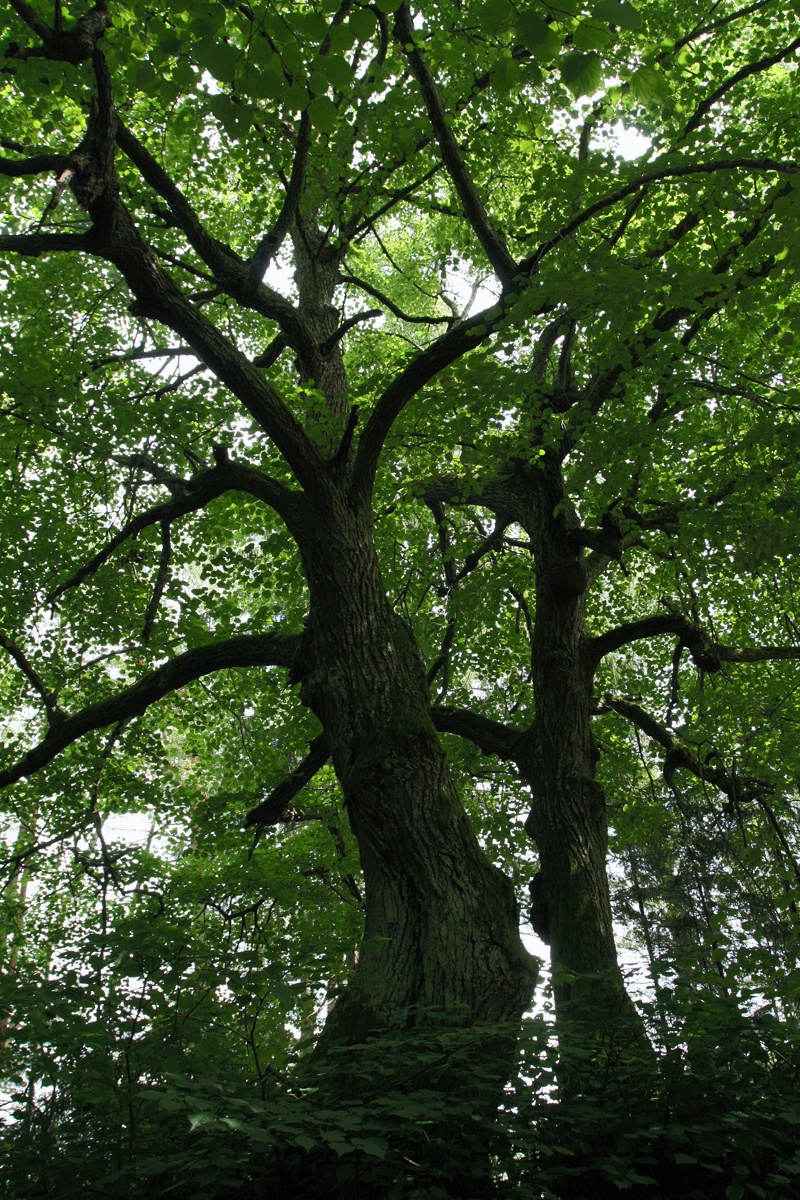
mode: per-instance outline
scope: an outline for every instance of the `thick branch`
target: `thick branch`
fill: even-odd
[[[433,75],[422,53],[416,46],[412,19],[408,3],[403,3],[395,14],[395,34],[417,80],[442,157],[461,201],[465,215],[503,286],[510,287],[516,273],[516,267],[502,237],[494,227],[475,188],[459,146],[447,121],[446,113]]]
[[[291,775],[277,786],[264,801],[249,811],[246,816],[246,826],[259,825],[272,825],[282,820],[293,799],[314,777],[328,760],[330,753],[327,739],[324,733],[317,736],[309,745],[309,753]]]
[[[693,660],[700,669],[710,673],[720,670],[721,666],[719,649],[701,629],[681,614],[667,613],[624,624],[599,636],[587,640],[587,650],[596,667],[604,656],[633,642],[667,634],[677,635],[690,652]]]
[[[434,706],[431,711],[433,723],[439,732],[451,733],[470,741],[479,748],[484,755],[495,755],[502,761],[518,762],[522,754],[522,749],[527,731],[514,730],[504,724],[470,711],[443,706]]]
[[[52,38],[53,32],[49,26],[39,15],[33,7],[24,0],[9,0],[10,5],[18,15],[40,39],[44,42]]]
[[[69,29],[61,29],[60,24],[61,4],[56,5],[57,20],[55,28],[51,29],[25,0],[9,0],[11,6],[41,40],[44,45],[35,48],[15,47],[10,56],[23,60],[30,57],[44,57],[50,60],[67,62],[77,66],[91,58],[100,39],[112,23],[104,0],[100,0]]]
[[[222,670],[238,668],[275,666],[290,668],[301,636],[284,633],[269,633],[234,638],[224,642],[192,649],[158,668],[130,687],[111,697],[62,720],[53,725],[42,742],[31,750],[16,765],[0,774],[0,789],[42,769],[67,747],[88,733],[115,723],[129,720],[144,713],[149,707],[171,692],[178,690],[197,679]]]
[[[31,258],[36,258],[44,254],[63,252],[75,252],[96,253],[96,242],[91,233],[80,234],[66,233],[37,233],[30,234],[0,235],[0,252],[7,251]]]
[[[751,647],[737,648],[721,646],[717,644],[714,649],[722,662],[749,663],[768,661],[780,661],[800,659],[800,647],[792,646],[766,647]]]
[[[67,156],[54,154],[42,154],[16,161],[0,157],[0,176],[13,177],[20,177],[53,171],[59,173],[63,171],[67,164]]]
[[[740,648],[728,647],[713,641],[702,629],[680,614],[669,613],[650,617],[622,625],[587,641],[587,651],[597,664],[607,654],[636,641],[667,634],[677,635],[683,645],[687,647],[695,663],[700,669],[710,673],[720,670],[723,663],[751,663],[769,661],[800,660],[800,646],[748,647]]]

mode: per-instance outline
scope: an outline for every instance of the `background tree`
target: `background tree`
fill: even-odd
[[[788,992],[775,996],[775,970],[796,972],[794,511],[796,476],[796,24],[784,5],[587,3],[424,5],[110,5],[45,15],[17,0],[4,10],[3,224],[4,572],[2,643],[6,657],[10,960],[7,1033],[36,1097],[53,1084],[42,1063],[70,1064],[69,1117],[82,1111],[85,1051],[50,1046],[54,1017],[20,1020],[21,990],[44,980],[129,1049],[106,1054],[109,1085],[132,1106],[123,1125],[133,1139],[136,1091],[155,1071],[169,1021],[179,1064],[196,1061],[186,1022],[219,1029],[218,1065],[231,1058],[261,1084],[287,1066],[287,1023],[311,1043],[321,988],[336,994],[305,1070],[335,1105],[371,1096],[367,1066],[411,1029],[424,1064],[396,1088],[427,1087],[432,1126],[424,1145],[410,1116],[402,1160],[465,1197],[494,1188],[488,1142],[458,1159],[460,1059],[447,1040],[455,1027],[484,1029],[469,1045],[470,1104],[483,1121],[496,1111],[538,970],[519,938],[519,901],[530,888],[532,925],[551,946],[562,1096],[660,1094],[653,1040],[684,1045],[665,996],[673,985],[708,988],[740,1022],[762,1001],[789,1017]],[[656,1001],[653,1019],[628,996],[618,961],[607,869],[609,829],[625,881],[618,907],[648,951]],[[104,818],[128,810],[154,822],[143,850],[109,843]],[[324,1169],[310,1185],[273,1138],[260,1146],[298,1190],[333,1187]],[[635,160],[618,149],[625,125],[645,139]],[[291,1145],[316,1153],[325,1143],[293,1127]],[[64,966],[70,955],[91,968],[92,989]],[[59,951],[73,898],[82,916]],[[378,1161],[389,1142],[361,1138]],[[240,1025],[229,1004],[247,996]]]

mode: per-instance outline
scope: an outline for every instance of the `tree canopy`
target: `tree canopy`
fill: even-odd
[[[49,9],[14,0],[0,7],[0,547],[3,890],[0,911],[0,1120],[6,1145],[0,1187],[8,1196],[411,1197],[792,1196],[800,1173],[797,1149],[800,622],[798,586],[800,228],[797,5],[773,0],[487,0],[74,3]]]

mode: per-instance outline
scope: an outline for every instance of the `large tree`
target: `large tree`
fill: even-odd
[[[497,1025],[482,1057],[498,1095],[511,1069],[514,1029],[531,1002],[537,963],[523,947],[509,861],[525,844],[499,801],[528,799],[533,926],[550,945],[565,1095],[599,1088],[609,1072],[655,1070],[643,1016],[626,992],[617,957],[607,867],[609,824],[638,893],[642,937],[651,937],[637,880],[646,867],[629,809],[647,784],[684,819],[689,779],[748,845],[773,843],[780,886],[796,887],[790,739],[798,642],[793,614],[797,300],[796,16],[779,0],[661,3],[356,3],[55,5],[55,15],[9,0],[2,10],[2,232],[4,551],[2,626],[9,739],[2,775],[18,841],[10,860],[18,873],[34,852],[124,806],[169,816],[197,842],[210,822],[289,827],[321,815],[302,790],[327,779],[324,823],[356,839],[359,864],[345,873],[364,920],[316,1048],[318,1071],[341,1047],[453,1020]],[[712,959],[721,937],[700,880]],[[477,1182],[454,1179],[453,1194],[472,1195]]]

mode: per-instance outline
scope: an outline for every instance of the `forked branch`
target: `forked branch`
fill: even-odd
[[[0,773],[0,789],[38,771],[55,759],[62,751],[88,733],[141,715],[152,705],[167,695],[202,677],[224,670],[239,668],[277,666],[290,669],[301,635],[274,633],[236,637],[226,641],[193,649],[164,664],[131,686],[106,699],[63,718],[51,725],[45,738],[12,767]]]
[[[67,591],[79,585],[98,570],[122,544],[153,525],[169,526],[180,517],[199,510],[227,491],[238,490],[257,497],[272,507],[287,520],[287,525],[292,528],[292,512],[296,498],[291,491],[254,468],[227,461],[199,473],[184,483],[180,495],[172,483],[173,499],[150,508],[126,523],[105,546],[66,581],[49,593],[47,603],[52,604]]]
[[[774,791],[773,785],[765,780],[740,776],[722,766],[710,765],[719,761],[717,756],[708,756],[705,761],[685,742],[678,738],[638,705],[622,697],[607,695],[593,705],[596,716],[612,711],[623,717],[666,751],[663,766],[664,775],[668,782],[675,771],[681,769],[688,771],[701,781],[711,784],[734,802],[745,799],[757,799]]]

